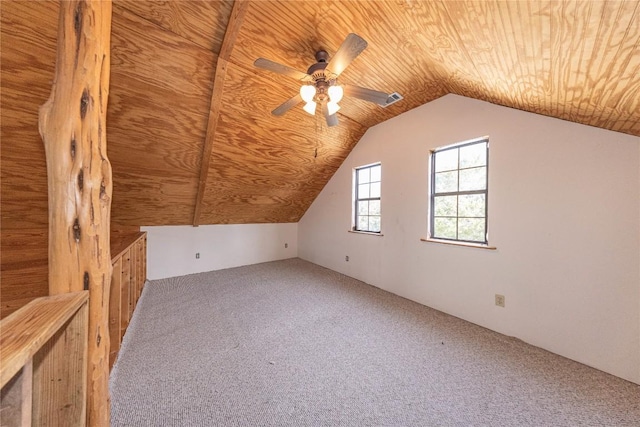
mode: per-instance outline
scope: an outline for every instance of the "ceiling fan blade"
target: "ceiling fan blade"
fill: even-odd
[[[350,33],[330,60],[326,68],[331,73],[336,75],[332,77],[338,77],[347,67],[368,45],[366,41],[355,33]]]
[[[273,72],[291,77],[297,80],[304,80],[308,78],[308,74],[299,71],[292,68],[272,61],[264,58],[259,58],[254,62],[254,66]]]
[[[300,95],[301,94],[299,94],[286,101],[278,107],[272,111],[272,114],[276,116],[281,116],[301,102],[303,101]]]
[[[383,92],[351,85],[343,85],[344,93],[345,95],[350,96],[367,101],[376,103],[384,107],[389,96],[389,95]]]
[[[322,110],[326,120],[328,126],[331,127],[338,125],[338,119],[337,114],[329,115],[328,108],[326,102],[322,104]]]

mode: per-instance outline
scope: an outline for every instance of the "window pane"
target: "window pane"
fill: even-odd
[[[482,190],[486,188],[486,167],[475,168],[462,170],[459,171],[460,187],[460,191]]]
[[[381,184],[380,182],[376,182],[371,184],[370,185],[370,197],[373,198],[379,198],[380,196],[380,188]]]
[[[433,237],[439,238],[456,239],[456,218],[434,218],[434,226]]]
[[[370,196],[369,187],[370,189],[370,184],[362,184],[358,186],[358,199],[369,198]]]
[[[485,218],[460,218],[458,225],[458,239],[462,240],[466,240],[480,242],[485,242]]]
[[[458,149],[450,149],[448,150],[440,151],[433,154],[435,157],[435,172],[450,171],[458,168]]]
[[[378,200],[373,200],[369,201],[369,209],[368,214],[371,215],[380,215],[380,201]]]
[[[458,171],[452,171],[450,172],[443,172],[435,174],[435,192],[438,193],[449,192],[453,192],[458,191]]]
[[[372,182],[381,181],[381,165],[377,165],[370,168],[370,181]]]
[[[369,203],[368,201],[358,201],[358,215],[366,215],[368,214],[369,206],[368,207]]]
[[[485,217],[485,194],[474,194],[470,195],[459,195],[459,211],[458,215],[461,217]]]
[[[358,222],[357,229],[360,230],[364,230],[364,231],[368,230],[368,216],[358,216],[358,219],[357,224]]]
[[[457,216],[457,196],[439,196],[434,198],[434,212],[435,216],[439,217],[446,216]]]
[[[467,168],[477,166],[482,166],[486,165],[486,155],[487,151],[485,142],[475,144],[466,146],[460,148],[460,168]]]
[[[380,232],[380,216],[370,216],[369,219],[369,231],[376,232]]]
[[[370,168],[365,168],[363,169],[359,169],[358,172],[358,184],[367,183],[370,181]]]

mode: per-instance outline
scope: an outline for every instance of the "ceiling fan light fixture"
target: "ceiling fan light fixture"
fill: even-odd
[[[333,101],[331,101],[327,103],[327,110],[329,115],[334,115],[340,108],[340,107],[337,102]]]
[[[315,86],[311,85],[303,85],[300,89],[300,94],[302,98],[307,104],[312,103],[316,93],[316,89]],[[315,103],[313,103],[314,105],[314,111],[315,109]],[[306,111],[306,106],[305,109]]]
[[[342,86],[337,85],[333,85],[328,88],[328,94],[330,98],[331,102],[337,103],[341,101],[343,97],[344,93]]]
[[[316,106],[316,102],[310,101],[306,103],[307,104],[303,107],[304,111],[305,111],[311,115],[315,115]]]

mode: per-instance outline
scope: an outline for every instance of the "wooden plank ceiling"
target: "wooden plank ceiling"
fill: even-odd
[[[453,93],[540,114],[640,136],[640,6],[638,1],[373,1],[251,1],[227,60],[220,96],[212,96],[217,63],[233,5],[231,1],[155,1],[121,0],[114,3],[112,38],[112,72],[108,124],[108,145],[114,173],[113,222],[122,225],[193,224],[200,176],[205,178],[198,222],[202,224],[297,222],[348,154],[369,127],[449,93]],[[387,108],[345,97],[338,114],[340,125],[328,129],[321,116],[309,116],[298,106],[282,117],[271,116],[270,111],[299,91],[298,82],[253,67],[253,61],[261,56],[306,72],[317,50],[324,49],[332,56],[350,31],[366,39],[370,46],[342,73],[340,81],[388,92],[399,91],[406,99]],[[205,148],[209,113],[220,108],[210,146]],[[201,175],[201,166],[208,161],[209,166]]]

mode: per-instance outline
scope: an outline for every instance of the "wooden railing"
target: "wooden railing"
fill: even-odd
[[[0,418],[2,426],[58,425],[69,426],[85,426],[87,418],[87,402],[88,291],[84,291],[39,298],[0,321],[0,377],[1,381]],[[123,337],[142,291],[146,278],[146,233],[142,232],[115,237],[111,242],[113,269],[110,294],[109,330],[110,336],[110,367],[115,363]]]
[[[123,337],[128,326],[145,282],[147,269],[146,262],[146,248],[147,240],[146,232],[133,233],[120,236],[112,236],[111,248],[113,269],[112,274],[110,297],[109,331],[110,335],[110,368],[115,363]]]
[[[1,381],[0,418],[3,426],[84,426],[86,421],[88,312],[88,291],[39,298],[29,303],[0,322],[0,377]]]

